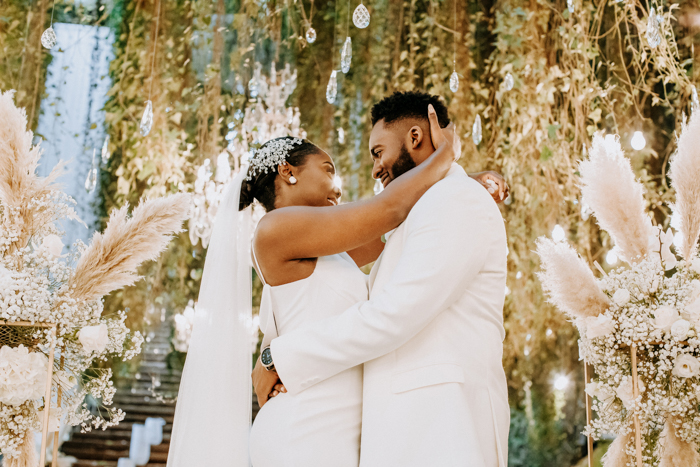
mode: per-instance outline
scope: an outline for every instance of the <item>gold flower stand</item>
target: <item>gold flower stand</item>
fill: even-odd
[[[636,467],[642,467],[641,430],[639,417],[636,411],[635,412],[633,421],[634,427]],[[632,368],[633,396],[636,399],[639,395],[639,390],[637,364],[637,345],[633,343],[630,348]],[[591,411],[592,400],[591,396],[586,393],[586,415],[588,427],[592,421],[592,409]],[[590,434],[587,438],[588,454],[588,466],[593,467],[593,440]],[[591,383],[593,370],[591,365],[584,361],[584,372],[585,384]]]
[[[39,344],[41,343],[41,339],[35,337],[37,328],[46,328],[50,329],[51,335],[48,356],[48,371],[46,389],[44,399],[44,411],[40,460],[40,466],[43,467],[46,461],[46,448],[48,440],[48,434],[50,414],[52,381],[53,376],[54,356],[56,344],[56,324],[50,323],[34,323],[21,321],[9,322],[0,320],[0,347],[7,345],[12,348],[22,345],[32,351],[38,351]],[[59,432],[55,430],[54,437],[52,463],[52,467],[56,467],[57,463],[58,439]],[[58,391],[57,406],[60,407],[61,401],[61,389],[59,384]],[[61,366],[63,366],[63,355],[61,358]]]

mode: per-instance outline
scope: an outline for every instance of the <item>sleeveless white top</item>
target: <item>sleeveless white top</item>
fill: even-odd
[[[319,383],[295,395],[283,393],[267,402],[257,415],[251,431],[250,452],[253,467],[358,467],[359,458],[362,406],[362,367],[357,366]],[[290,332],[307,324],[340,314],[358,302],[368,299],[367,278],[346,253],[318,258],[314,272],[307,278],[279,286],[271,286],[266,284],[258,265],[257,269],[264,286],[260,309],[260,328],[264,332],[263,349],[274,337]]]

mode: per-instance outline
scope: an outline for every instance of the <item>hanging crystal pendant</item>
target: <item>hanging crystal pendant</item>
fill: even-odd
[[[333,70],[330,77],[327,87],[326,94],[326,98],[329,104],[334,104],[337,94],[337,71]]]
[[[152,101],[148,100],[146,103],[146,107],[140,123],[140,132],[143,137],[147,136],[150,132],[152,127],[153,121],[153,110]]]
[[[482,140],[482,125],[480,115],[477,115],[475,121],[473,125],[472,133],[472,137],[474,144],[478,146]]]
[[[317,35],[315,29],[312,27],[310,25],[305,34],[306,41],[310,44],[314,43],[316,41]]]
[[[107,163],[111,155],[109,152],[108,147],[110,139],[110,135],[107,135],[104,141],[101,151],[101,159],[103,164]]]
[[[96,187],[97,181],[97,167],[95,159],[96,149],[93,149],[92,161],[91,168],[86,179],[85,184],[85,188],[88,193],[93,193]]]
[[[352,42],[350,37],[348,36],[344,44],[341,54],[341,68],[344,73],[348,73],[350,68],[352,56]]]
[[[449,84],[450,90],[453,92],[457,92],[459,88],[459,77],[456,71],[453,71],[453,72],[450,77]]]
[[[646,37],[648,43],[651,48],[655,48],[660,45],[662,40],[661,29],[661,15],[657,15],[655,9],[651,8],[649,15],[647,24]]]
[[[353,21],[354,25],[358,28],[363,29],[369,26],[370,22],[370,16],[369,12],[365,6],[361,2],[354,11],[353,16]]]
[[[258,97],[259,91],[259,84],[255,76],[253,76],[249,82],[248,84],[248,88],[250,93],[250,97],[254,99]]]
[[[41,45],[47,49],[52,49],[57,43],[57,38],[54,29],[51,26],[42,33],[41,39]]]
[[[570,13],[574,13],[575,12],[574,1],[575,0],[567,0],[567,7]]]
[[[691,91],[691,111],[694,115],[699,109],[700,111],[700,101],[698,97],[698,94],[697,89],[695,85],[693,85]]]
[[[375,182],[373,189],[374,194],[377,195],[383,191],[384,187],[380,179],[377,179]]]
[[[513,76],[509,71],[504,78],[503,84],[506,91],[510,91],[513,89],[514,85],[514,80]]]

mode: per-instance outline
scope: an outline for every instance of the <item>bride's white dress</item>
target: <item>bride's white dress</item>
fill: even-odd
[[[273,398],[261,408],[252,427],[250,439],[250,454],[253,467],[358,467],[359,460],[362,407],[362,367],[358,366],[342,372],[295,395],[283,393]],[[340,314],[351,306],[368,299],[368,291],[366,277],[346,253],[318,258],[314,272],[308,278],[278,286],[264,285],[260,314],[261,328],[266,334],[263,346],[277,334],[282,335],[310,323]]]

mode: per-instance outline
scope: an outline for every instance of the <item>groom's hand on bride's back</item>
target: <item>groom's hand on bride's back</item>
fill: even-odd
[[[274,397],[281,393],[287,392],[280,380],[276,371],[267,371],[258,358],[258,360],[251,375],[253,384],[258,400],[259,407],[261,407],[272,397]]]

